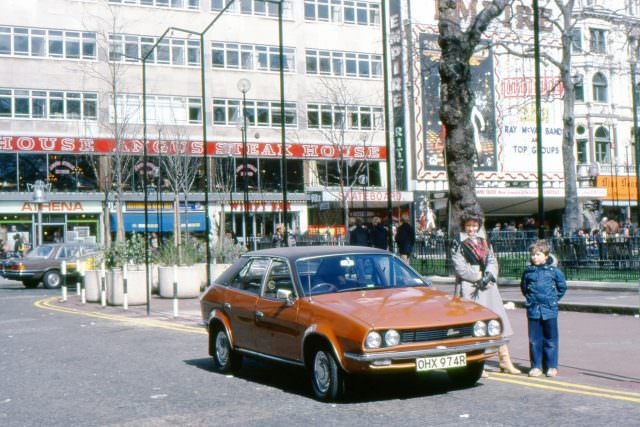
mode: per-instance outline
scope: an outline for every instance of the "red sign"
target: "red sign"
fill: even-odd
[[[42,212],[83,212],[84,210],[82,202],[65,201],[53,201],[49,202],[40,203]],[[20,210],[23,212],[38,212],[38,204],[28,202],[24,202]]]
[[[114,139],[100,138],[66,137],[0,136],[0,152],[16,152],[70,154],[112,154],[118,152],[136,155],[142,155],[144,151],[144,144],[142,139],[126,139],[118,148]],[[328,144],[309,144],[297,143],[286,145],[286,157],[293,159],[329,159],[342,157],[351,159],[386,160],[386,149],[382,146],[361,146],[357,145],[341,147]],[[178,141],[149,139],[147,143],[147,154],[152,155],[158,155],[184,153],[188,155],[199,156],[203,154],[204,144],[200,141]],[[241,142],[209,142],[206,147],[208,156],[224,157],[230,155],[238,157],[243,155]],[[280,158],[282,154],[280,143],[247,143],[247,156],[252,157]]]

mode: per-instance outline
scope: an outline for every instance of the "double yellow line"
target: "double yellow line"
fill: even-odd
[[[34,307],[65,313],[79,315],[101,319],[115,321],[137,325],[170,330],[189,333],[203,334],[207,333],[205,329],[201,327],[182,325],[162,320],[143,318],[134,318],[121,315],[117,315],[100,312],[79,310],[69,307],[63,307],[53,303],[60,297],[50,297],[34,302]]]
[[[494,372],[490,372],[489,380],[526,386],[536,388],[556,391],[566,393],[577,394],[631,402],[640,404],[640,393],[615,390],[578,384],[551,379],[524,377],[519,377],[511,375]]]

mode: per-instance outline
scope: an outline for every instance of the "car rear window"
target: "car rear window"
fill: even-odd
[[[28,257],[37,258],[44,258],[48,257],[51,253],[53,249],[53,247],[49,245],[42,245],[35,248],[31,251],[29,252]]]

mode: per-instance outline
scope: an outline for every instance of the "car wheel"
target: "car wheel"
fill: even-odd
[[[332,352],[325,347],[320,347],[314,353],[312,358],[311,371],[311,380],[314,394],[316,398],[322,401],[333,401],[343,396],[346,391],[346,376],[337,362]]]
[[[232,349],[229,338],[225,330],[220,326],[215,326],[210,333],[210,337],[213,341],[213,354],[214,368],[221,373],[236,373],[240,370],[242,363],[242,356]]]
[[[62,275],[57,271],[53,270],[45,273],[42,280],[45,288],[50,289],[56,289],[60,287],[62,282]]]
[[[480,362],[471,363],[467,366],[463,368],[457,368],[448,370],[447,372],[450,379],[456,386],[461,387],[470,387],[474,385],[480,378],[484,369],[484,361]]]
[[[22,282],[25,288],[29,289],[33,289],[38,287],[39,283],[39,281],[35,280],[23,280]]]

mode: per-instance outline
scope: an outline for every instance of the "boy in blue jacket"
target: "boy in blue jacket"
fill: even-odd
[[[554,264],[554,259],[549,256],[550,248],[549,243],[545,240],[539,240],[530,247],[531,263],[524,271],[521,282],[521,290],[526,300],[525,306],[527,310],[530,358],[532,368],[529,372],[530,377],[541,377],[544,368],[548,377],[555,377],[558,372],[558,345],[559,339],[557,318],[558,314],[558,302],[566,292],[567,287],[564,275]]]

